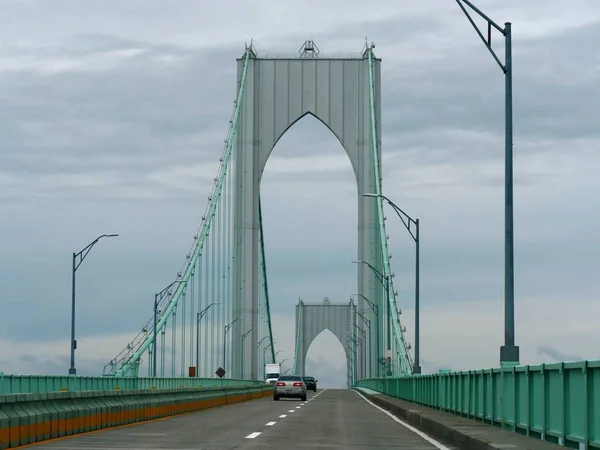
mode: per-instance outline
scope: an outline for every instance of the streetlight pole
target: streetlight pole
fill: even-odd
[[[512,93],[512,40],[511,23],[506,21],[504,29],[502,28],[477,8],[468,0],[455,0],[505,75],[505,257],[504,290],[505,318],[504,329],[504,344],[500,349],[500,361],[502,366],[513,366],[519,364],[519,347],[515,345],[514,306],[514,261],[513,198],[513,121],[512,108],[513,104]],[[492,26],[505,37],[505,64],[502,63],[492,48],[491,37]],[[471,17],[464,5],[466,5],[487,22],[487,41]]]
[[[254,327],[252,328],[251,328],[241,336],[243,337],[241,338],[242,342],[244,342],[246,337],[256,328]]]
[[[153,340],[152,355],[153,353],[152,363],[153,367],[152,368],[153,377],[156,377],[157,367],[157,335],[158,305],[168,291],[170,296],[170,289],[176,284],[184,282],[184,280],[176,280],[171,283],[168,286],[158,293],[155,293],[153,313]]]
[[[240,318],[238,317],[224,327],[224,331],[223,352],[223,369],[225,369],[226,361],[226,337],[229,330],[233,325],[236,321],[240,320]]]
[[[212,306],[222,304],[219,302],[213,302],[201,311],[197,313],[196,326],[196,377],[198,377],[199,369],[199,345],[200,341],[199,336],[199,322]]]
[[[70,361],[70,367],[68,373],[71,375],[76,375],[75,360],[75,351],[76,347],[75,332],[75,306],[76,302],[75,289],[75,279],[76,271],[83,261],[93,246],[101,239],[105,237],[117,237],[119,234],[103,234],[89,244],[79,252],[72,255],[72,301],[71,324],[71,338]],[[76,261],[78,257],[80,261]]]
[[[352,331],[348,331],[348,340],[354,344],[351,354],[352,354],[352,383],[353,385],[356,379],[357,363],[356,353],[359,346],[362,348],[364,341],[359,337]],[[358,329],[364,333],[364,330]]]
[[[379,314],[378,305],[375,304],[362,294],[358,293],[355,293],[354,296],[359,296],[363,298],[369,305],[373,311],[376,317],[377,322],[375,323],[379,324]],[[361,318],[367,322],[369,330],[369,343],[371,343],[371,327],[370,320],[365,318],[363,315],[357,312]],[[380,350],[380,333],[377,333],[377,359],[378,362],[381,355]],[[369,373],[372,377],[372,362],[371,351],[369,351]],[[379,366],[380,368],[379,361],[377,364],[378,369],[376,374],[380,374]]]
[[[248,335],[254,330],[257,328],[255,327],[253,327],[243,334],[241,338],[242,344],[243,344]],[[242,363],[241,367],[244,367],[244,360],[245,362],[244,354],[245,353],[241,352],[241,359]]]
[[[271,342],[269,342],[263,349],[263,367],[264,369],[264,364],[266,364],[266,351],[270,348],[268,347],[273,347],[273,343]],[[275,360],[273,360],[273,363],[275,363]],[[259,341],[262,342],[262,341],[263,340]]]
[[[264,347],[263,351],[265,351],[269,349],[269,347],[272,347],[272,342],[270,342]]]
[[[421,374],[420,359],[420,254],[419,223],[419,219],[414,219],[405,212],[387,197],[383,195],[373,194],[363,194],[364,196],[373,197],[380,197],[386,201],[394,210],[415,242],[416,251],[415,256],[415,357],[413,365],[413,374]],[[411,224],[415,225],[415,234],[411,229]]]
[[[369,335],[368,339],[369,345],[370,345],[372,337],[371,333],[371,329],[370,320],[365,317],[365,316],[358,312],[357,311],[358,316],[364,321],[369,331]],[[372,358],[369,352],[369,376],[372,377]],[[364,363],[365,367],[364,366],[364,371],[366,374],[366,360]],[[363,351],[364,353],[364,348]]]
[[[366,331],[360,327],[355,323],[353,323],[353,326],[362,334],[363,338],[361,342],[361,351],[362,357],[361,366],[361,370],[364,376],[366,369],[365,349],[365,345],[363,345],[367,342]],[[357,314],[361,314],[359,313],[357,312]]]
[[[354,263],[359,263],[367,265],[373,272],[381,278],[379,280],[387,294],[387,303],[386,307],[387,315],[387,360],[388,366],[387,375],[392,377],[391,366],[391,322],[390,299],[390,281],[388,277],[366,261],[351,261]]]

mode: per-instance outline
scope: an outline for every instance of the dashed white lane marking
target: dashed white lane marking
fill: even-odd
[[[248,439],[253,439],[260,435],[262,433],[260,432],[254,432],[249,435],[245,437]]]
[[[288,413],[292,413],[296,411],[295,410],[292,410],[288,411]]]
[[[285,414],[281,415],[280,414],[279,418],[284,418],[288,416]]]
[[[358,391],[354,391],[368,403],[372,406],[386,414],[396,422],[413,432],[425,440],[433,445],[440,450],[450,450],[450,448],[437,441],[426,434],[403,421],[398,418],[388,411],[375,404],[369,400],[360,393]]]
[[[272,426],[277,422],[273,421],[270,421],[272,422],[269,422],[265,425],[268,426]]]
[[[128,436],[166,436],[166,433],[129,433]]]
[[[297,406],[296,409],[300,409],[301,407],[302,406]]]

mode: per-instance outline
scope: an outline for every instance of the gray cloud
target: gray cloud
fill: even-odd
[[[1,6],[3,17],[22,17],[0,31],[11,45],[0,48],[0,233],[3,239],[0,275],[5,311],[16,319],[1,324],[0,337],[23,341],[66,338],[69,329],[70,255],[102,232],[120,232],[120,239],[97,246],[78,274],[78,329],[82,336],[134,333],[150,316],[153,291],[168,283],[179,267],[202,215],[218,164],[235,93],[235,58],[240,56],[248,28],[221,25],[223,31],[207,42],[196,24],[185,29],[198,7],[186,2],[169,17],[157,13],[158,2],[148,2],[144,20],[128,22],[119,5],[106,23],[97,10],[99,3],[90,2],[84,11],[57,6],[24,16],[27,5]],[[500,303],[503,295],[502,189],[503,179],[503,82],[501,72],[455,6],[444,6],[437,16],[427,16],[439,2],[421,2],[399,11],[395,2],[380,5],[384,21],[355,2],[343,9],[348,21],[336,20],[338,11],[322,11],[320,27],[290,24],[288,35],[270,34],[270,23],[254,25],[258,51],[296,51],[310,29],[321,28],[312,34],[322,51],[360,50],[365,33],[377,43],[376,53],[383,58],[384,189],[422,222],[422,296],[424,304]],[[551,24],[560,2],[529,4],[510,2],[499,8],[495,2],[481,2],[482,6],[513,21],[515,78],[515,216],[518,298],[550,294],[585,299],[596,295],[595,256],[600,245],[595,231],[600,220],[593,207],[600,161],[596,151],[599,141],[595,98],[599,97],[598,57],[584,50],[600,33],[595,5],[569,8],[558,27]],[[356,251],[356,190],[349,164],[339,143],[325,127],[306,117],[281,139],[266,167],[262,189],[273,311],[291,314],[297,297],[344,300],[354,291],[355,267],[349,263]],[[412,303],[413,248],[400,224],[388,210],[388,228],[403,309]],[[24,34],[13,25],[25,21],[39,24],[38,32]],[[53,371],[54,361],[35,361],[42,370]],[[58,24],[42,38],[47,23]],[[318,368],[324,363],[318,354],[312,359]],[[461,320],[470,321],[467,310]]]

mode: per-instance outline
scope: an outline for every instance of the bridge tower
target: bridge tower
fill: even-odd
[[[324,329],[331,331],[337,338],[344,349],[348,370],[348,378],[351,386],[356,379],[356,374],[365,372],[366,360],[357,360],[357,352],[363,345],[362,336],[355,331],[358,325],[356,310],[356,306],[352,300],[348,303],[333,303],[326,297],[322,303],[307,303],[300,299],[296,307],[296,327],[295,362],[294,373],[305,377],[307,351],[314,340]],[[369,350],[365,348],[366,354]]]
[[[252,46],[246,74],[244,99],[241,108],[233,164],[235,206],[234,211],[234,296],[233,315],[240,318],[231,331],[233,361],[230,374],[234,378],[257,379],[262,377],[263,367],[258,367],[259,355],[258,341],[260,273],[259,212],[259,194],[261,178],[268,159],[277,142],[291,126],[307,114],[311,114],[325,124],[341,143],[350,160],[357,183],[357,259],[368,263],[383,273],[382,251],[377,204],[362,194],[376,192],[376,175],[372,138],[370,90],[374,91],[374,115],[379,166],[381,162],[381,103],[380,59],[373,56],[373,44],[365,46],[362,52],[345,54],[323,54],[312,41],[306,41],[296,54],[257,55]],[[385,355],[377,355],[378,340],[383,339],[387,324],[383,312],[387,306],[383,304],[383,287],[375,272],[365,264],[357,264],[357,311],[369,320],[374,333],[368,344],[368,357],[374,360],[369,364],[359,364],[358,378],[377,374],[363,373],[363,367],[377,367],[379,358]],[[244,64],[244,57],[237,60],[238,74],[238,92],[241,86]],[[372,87],[369,80],[369,52],[374,61]],[[368,299],[378,306],[380,313],[376,315],[363,298]],[[366,358],[363,351],[367,346],[361,346],[357,354],[358,362]],[[242,341],[242,332],[253,329],[250,336]],[[365,324],[361,321],[356,325],[362,330]]]

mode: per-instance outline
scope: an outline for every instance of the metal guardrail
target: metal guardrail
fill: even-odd
[[[401,399],[480,421],[533,437],[573,448],[600,448],[600,361],[583,361],[466,371],[394,378],[362,379],[354,386],[367,388]]]
[[[207,378],[147,378],[125,377],[102,377],[68,376],[24,375],[7,375],[0,373],[0,394],[31,393],[64,392],[112,390],[174,389],[181,388],[215,387],[226,386],[230,387],[243,386],[263,386],[265,381]]]
[[[270,396],[274,387],[264,384],[259,386],[214,387],[203,389],[152,389],[136,390],[38,393],[0,395],[0,450],[38,443],[50,439],[68,436],[180,414]]]

